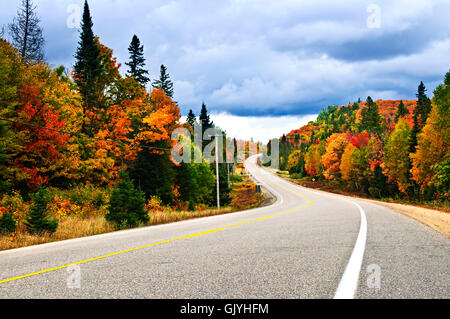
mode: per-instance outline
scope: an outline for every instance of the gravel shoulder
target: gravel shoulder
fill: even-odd
[[[341,195],[355,198],[376,204],[382,206],[386,207],[396,212],[416,220],[441,233],[450,239],[450,213],[438,210],[432,209],[416,206],[382,201],[355,196]],[[307,186],[302,185],[297,181],[292,179],[285,175],[281,174],[276,174],[276,170],[268,168],[266,169],[275,174],[285,179],[305,187]],[[312,188],[316,191],[327,193],[331,193],[326,191],[318,189]]]

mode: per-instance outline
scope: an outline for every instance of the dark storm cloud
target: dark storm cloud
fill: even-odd
[[[198,111],[203,99],[212,112],[226,112],[237,115],[252,115],[256,116],[317,113],[322,107],[332,104],[343,104],[370,95],[375,99],[414,98],[418,83],[423,80],[431,92],[449,68],[450,40],[448,15],[450,11],[450,4],[444,0],[424,0],[376,1],[380,16],[379,28],[368,27],[367,21],[373,12],[367,9],[373,1],[254,0],[230,0],[226,1],[194,0],[173,1],[159,0],[95,0],[90,5],[94,23],[94,30],[104,44],[112,48],[122,65],[127,59],[127,48],[133,34],[137,34],[143,43],[150,73],[154,79],[158,74],[160,65],[165,63],[175,84],[175,97],[185,115],[190,107]],[[82,6],[83,0],[41,0],[36,1],[45,31],[47,42],[46,52],[49,63],[71,67],[78,39],[78,30],[67,27],[71,5]],[[6,24],[13,18],[19,1],[1,0],[0,24]]]

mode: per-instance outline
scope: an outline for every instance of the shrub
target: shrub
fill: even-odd
[[[55,219],[47,219],[47,208],[49,201],[46,190],[44,188],[40,188],[33,196],[33,204],[31,207],[31,211],[29,214],[27,219],[24,224],[27,228],[28,232],[32,234],[38,234],[42,235],[43,233],[47,232],[51,234],[55,232],[59,222]]]
[[[118,175],[122,180],[115,185],[111,196],[108,208],[109,212],[105,216],[106,220],[115,224],[115,228],[119,229],[123,227],[136,227],[140,222],[145,223],[149,221],[149,217],[145,209],[145,204],[144,193],[136,189],[126,172],[122,172]]]
[[[17,227],[16,221],[14,219],[12,215],[6,208],[2,207],[0,207],[0,234],[9,234],[15,231],[16,231]]]
[[[30,208],[29,204],[25,203],[22,197],[19,192],[13,191],[11,194],[5,195],[1,198],[0,203],[0,207],[7,207],[15,220],[16,220],[18,224],[25,220],[29,212]]]
[[[146,205],[145,208],[146,211],[164,211],[165,209],[162,205],[162,200],[157,196],[151,196]]]

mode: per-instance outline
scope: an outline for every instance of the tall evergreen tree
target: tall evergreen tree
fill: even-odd
[[[196,117],[192,110],[193,109],[190,109],[187,117],[187,122],[192,126],[190,127],[194,127],[194,126],[196,122]]]
[[[36,6],[34,6],[31,0],[22,0],[21,6],[17,12],[17,17],[15,17],[12,23],[8,26],[13,46],[17,49],[25,63],[28,63],[32,61],[39,61],[44,58],[44,54],[43,50],[45,42],[43,35],[43,31],[39,24],[40,20],[36,13]]]
[[[96,89],[96,84],[101,74],[102,70],[100,56],[100,47],[96,44],[93,29],[93,24],[88,4],[86,0],[84,6],[84,10],[81,25],[81,32],[79,44],[77,51],[75,55],[76,61],[74,67],[74,79],[79,89],[83,99],[83,113],[86,114],[88,110],[92,110],[98,102],[98,93]],[[82,127],[82,133],[89,133],[84,120]]]
[[[210,119],[206,106],[206,105],[203,101],[201,111],[199,117],[199,121],[202,126],[202,138],[204,138],[205,131],[213,127],[215,125],[214,124]],[[202,151],[207,144],[208,146],[209,141],[205,140],[203,140],[202,147]]]
[[[382,130],[382,118],[379,112],[378,106],[369,95],[366,101],[366,106],[362,110],[362,117],[361,122],[359,127],[360,131],[366,130],[370,133],[375,133],[380,134]]]
[[[425,86],[422,81],[421,81],[418,87],[418,93],[416,94],[417,98],[417,103],[413,115],[413,121],[414,125],[411,131],[410,146],[410,153],[415,153],[418,140],[418,136],[420,132],[425,125],[429,114],[431,110],[431,103],[430,99],[426,95],[426,90]]]
[[[405,106],[402,100],[401,100],[398,106],[397,111],[395,117],[395,122],[398,122],[399,119],[409,114],[410,113],[408,109]]]
[[[130,61],[125,63],[129,68],[127,74],[132,77],[142,85],[143,88],[151,80],[145,75],[148,75],[148,70],[144,69],[145,65],[144,51],[139,39],[136,35],[134,35],[128,49],[130,56]]]
[[[425,127],[426,121],[431,110],[431,102],[429,98],[427,97],[426,92],[427,91],[423,82],[421,82],[418,88],[417,99],[417,104],[416,111],[417,109],[419,123],[421,127],[421,129],[424,125]]]
[[[203,131],[204,131],[209,128],[213,127],[213,123],[210,119],[206,106],[206,105],[203,101],[202,105],[201,110],[199,117],[200,124],[203,126]]]
[[[164,91],[167,96],[173,98],[173,84],[168,73],[167,72],[167,68],[163,65],[161,65],[160,72],[160,78],[156,80],[152,84],[154,88],[160,88]]]

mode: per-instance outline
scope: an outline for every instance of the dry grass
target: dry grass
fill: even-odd
[[[101,234],[115,231],[114,226],[106,221],[103,214],[97,214],[93,216],[84,217],[83,215],[71,216],[61,219],[56,232],[52,235],[45,235],[41,236],[27,234],[23,225],[20,225],[18,231],[9,236],[0,235],[0,250],[5,250],[40,244]],[[233,200],[231,205],[220,210],[214,209],[208,209],[193,211],[179,211],[167,210],[153,211],[149,213],[150,221],[145,226],[164,224],[190,219],[212,216],[230,213],[255,207],[261,204],[265,201],[263,196],[254,192],[254,185],[248,178],[244,178],[243,182],[235,183],[231,195]]]
[[[15,232],[9,236],[0,236],[0,250],[4,250],[28,246],[69,239],[95,235],[110,232],[114,230],[114,228],[111,224],[107,223],[103,216],[95,216],[84,218],[77,216],[70,216],[60,221],[57,231],[51,236],[49,234],[43,235],[32,235],[22,231]]]

